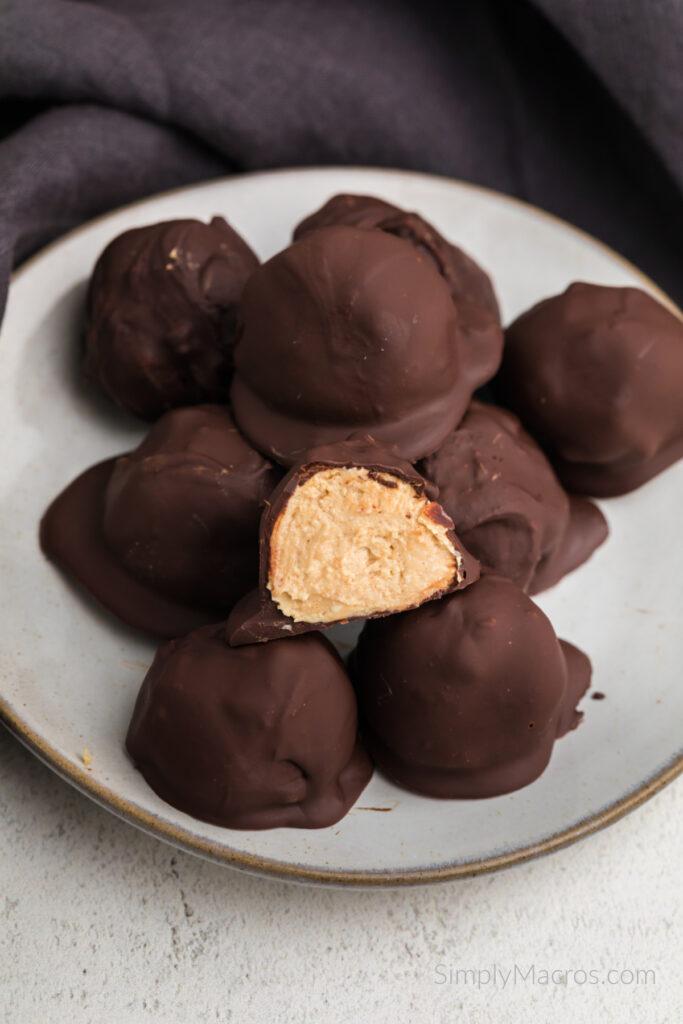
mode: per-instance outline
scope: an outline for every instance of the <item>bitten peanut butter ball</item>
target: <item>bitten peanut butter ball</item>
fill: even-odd
[[[454,534],[452,521],[433,499],[435,491],[416,470],[392,449],[363,435],[338,444],[315,448],[285,476],[269,499],[260,526],[260,592],[237,604],[228,621],[227,634],[232,644],[252,643],[360,618],[393,614],[468,585],[478,577],[478,565]]]
[[[608,525],[597,506],[577,496],[569,497],[559,482],[548,459],[511,412],[495,406],[473,401],[460,425],[450,433],[439,449],[418,467],[438,488],[440,504],[453,521],[457,535],[484,567],[508,577],[525,590],[535,594],[550,586],[584,562],[607,537]]]
[[[310,448],[344,439],[360,430],[397,447],[403,457],[412,461],[433,451],[461,418],[473,391],[491,377],[500,359],[502,335],[490,312],[474,305],[466,322],[460,317],[443,277],[415,247],[389,234],[343,226],[313,231],[260,267],[249,280],[242,299],[231,398],[236,422],[256,448],[288,466]]]
[[[346,814],[372,776],[372,765],[357,737],[357,707],[352,685],[334,648],[319,633],[236,649],[226,644],[222,625],[205,627],[160,647],[139,693],[126,740],[128,752],[150,786],[165,801],[192,816],[217,825],[237,829],[265,829],[278,827],[319,828],[334,824]]]
[[[408,212],[374,197],[348,194],[340,194],[332,198],[317,211],[301,222],[294,231],[295,240],[314,230],[324,227],[341,224],[366,229],[376,228],[404,239],[417,248],[430,260],[446,281],[456,304],[463,302],[484,306],[500,323],[500,311],[491,279],[481,267],[461,249],[451,244],[427,221],[416,213]]]
[[[41,523],[41,541],[46,554],[76,579],[99,602],[129,625],[159,637],[172,637],[225,617],[236,602],[258,579],[258,528],[261,509],[281,474],[242,438],[226,408],[207,405],[174,410],[162,416],[136,451],[92,467],[74,481],[52,504]]]
[[[401,615],[366,623],[352,662],[358,695],[363,733],[374,760],[396,783],[430,797],[477,798],[503,794],[530,784],[545,770],[556,739],[577,726],[582,716],[574,709],[590,684],[590,661],[577,648],[558,640],[548,618],[513,582],[500,576],[486,575],[468,589]]]
[[[225,400],[231,379],[236,307],[248,278],[258,265],[258,260],[244,240],[219,216],[207,224],[197,220],[175,220],[129,230],[114,239],[99,257],[93,272],[87,298],[85,373],[88,378],[124,408],[146,420],[153,420],[172,407]]]
[[[683,456],[683,323],[648,294],[636,288],[620,288],[574,283],[562,294],[545,300],[518,318],[507,330],[503,364],[494,384],[502,402],[516,411],[529,431],[545,446],[564,485],[571,491],[602,497],[622,494],[637,488]]]

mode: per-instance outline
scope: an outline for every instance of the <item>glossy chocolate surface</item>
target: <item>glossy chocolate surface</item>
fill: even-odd
[[[221,826],[238,829],[265,829],[279,827],[318,828],[332,825],[346,814],[372,776],[372,763],[357,738],[357,708],[353,689],[342,663],[332,646],[318,634],[236,649],[225,644],[222,627],[208,626],[161,646],[142,685],[125,742],[130,756],[149,784],[162,799],[194,817]]]
[[[584,562],[607,536],[607,523],[597,507],[582,499],[569,497],[559,482],[547,457],[522,427],[517,417],[500,407],[473,401],[460,425],[449,434],[439,449],[420,464],[420,471],[438,487],[439,501],[453,521],[456,532],[471,553],[488,569],[506,576],[531,593],[538,593]]]
[[[545,300],[518,318],[507,330],[503,362],[494,384],[502,402],[515,410],[527,428],[547,450],[562,482],[571,491],[602,497],[618,495],[633,490],[683,456],[683,323],[648,294],[636,288],[620,288],[574,283],[562,294]]]
[[[548,763],[555,739],[578,725],[582,715],[574,709],[590,682],[590,664],[584,653],[558,639],[547,617],[514,583],[500,576],[485,575],[470,588],[404,614],[366,623],[352,662],[364,734],[376,763],[397,783],[424,795],[451,798],[491,797],[518,789],[537,779]]]
[[[414,246],[431,261],[446,281],[456,304],[463,301],[485,307],[500,323],[500,311],[491,279],[481,267],[461,249],[450,243],[427,221],[419,215],[370,196],[340,194],[332,198],[319,209],[301,222],[294,231],[295,240],[319,228],[336,225],[346,225],[368,230],[376,228],[404,239]]]
[[[176,636],[202,624],[224,618],[237,600],[256,583],[258,572],[258,526],[261,508],[281,474],[243,440],[226,408],[210,405],[174,410],[161,417],[136,451],[93,467],[76,479],[50,506],[41,525],[41,542],[47,555],[77,580],[94,598],[130,626],[160,637]]]
[[[387,233],[342,226],[312,231],[259,268],[248,281],[241,305],[241,325],[234,353],[235,367],[231,396],[235,420],[254,446],[279,462],[289,466],[312,447],[345,439],[358,430],[398,447],[402,457],[412,461],[435,450],[463,415],[473,391],[489,379],[499,364],[502,335],[491,314],[480,306],[470,306],[472,316],[460,316],[443,278],[415,247]]]
[[[178,220],[132,229],[118,236],[106,248],[95,265],[88,292],[85,340],[85,372],[88,378],[122,406],[144,419],[153,420],[172,407],[226,400],[231,376],[236,307],[248,278],[258,265],[258,260],[244,240],[219,216],[208,224],[195,220]]]

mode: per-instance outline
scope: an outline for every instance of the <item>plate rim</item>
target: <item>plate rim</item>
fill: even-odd
[[[474,860],[428,868],[366,871],[313,868],[235,850],[196,836],[190,831],[166,821],[123,798],[72,763],[21,721],[0,696],[0,722],[27,748],[60,777],[96,803],[133,826],[184,851],[221,865],[285,881],[353,888],[391,888],[438,883],[488,874],[532,860],[567,847],[615,822],[651,798],[683,772],[683,754],[676,757],[638,787],[615,802],[576,823],[537,842],[500,854]]]
[[[633,790],[612,803],[574,824],[534,843],[488,857],[430,868],[412,868],[374,871],[309,867],[235,850],[197,836],[188,830],[165,821],[124,798],[71,762],[27,725],[0,694],[0,722],[27,748],[59,776],[98,804],[134,826],[185,851],[225,866],[291,882],[313,883],[355,888],[394,887],[442,882],[485,874],[523,863],[566,847],[611,824],[642,804],[683,773],[683,754],[677,755]],[[317,173],[371,172],[453,184],[463,189],[493,197],[542,217],[603,251],[637,277],[660,302],[683,320],[683,312],[657,284],[636,266],[605,243],[561,218],[529,202],[496,190],[448,176],[405,169],[352,165],[327,165],[276,168],[203,180],[152,194],[103,212],[53,240],[26,259],[10,276],[10,286],[53,250],[95,225],[119,213],[133,209],[155,200],[231,181],[275,176]]]

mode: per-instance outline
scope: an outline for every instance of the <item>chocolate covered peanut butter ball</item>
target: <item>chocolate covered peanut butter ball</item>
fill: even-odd
[[[366,231],[350,227],[331,227],[311,232],[260,267],[249,280],[242,299],[231,399],[236,422],[256,448],[287,466],[312,447],[341,440],[360,430],[397,447],[402,457],[412,461],[433,451],[461,418],[473,391],[491,376],[499,362],[502,335],[490,312],[472,305],[472,316],[464,322],[452,300],[447,286],[431,262],[405,241],[380,231]]]
[[[153,420],[172,407],[226,400],[231,376],[236,308],[246,282],[259,261],[244,240],[220,217],[214,217],[209,224],[189,219],[170,221],[129,230],[115,238],[98,258],[90,283],[87,300],[85,372],[88,378],[124,408],[146,420]]]
[[[281,474],[244,440],[226,408],[206,405],[170,411],[160,419],[135,451],[92,467],[74,481],[51,505],[41,524],[41,541],[46,554],[76,579],[98,601],[129,625],[159,637],[172,637],[226,616],[236,602],[258,579],[258,527],[262,506]]]
[[[434,499],[435,489],[393,449],[365,435],[312,450],[287,474],[269,498],[260,526],[260,590],[237,605],[228,620],[227,634],[232,644],[252,643],[356,619],[396,613],[469,585],[478,577],[478,565],[453,532],[453,523]]]
[[[434,226],[419,215],[370,196],[340,194],[332,198],[298,225],[293,233],[295,240],[314,230],[324,227],[341,224],[366,229],[378,229],[405,239],[429,259],[446,281],[456,304],[467,303],[483,306],[500,322],[500,311],[491,279],[481,267],[461,249],[447,241]]]
[[[500,576],[486,575],[465,590],[398,616],[366,623],[352,662],[364,735],[375,762],[398,784],[424,795],[451,798],[491,797],[516,790],[534,781],[546,768],[555,740],[578,724],[582,716],[574,709],[589,686],[591,670],[587,657],[571,645],[558,640],[548,618],[514,582]]]
[[[461,540],[484,567],[506,576],[531,593],[546,589],[586,560],[607,537],[607,523],[597,506],[584,499],[568,495],[558,480],[548,459],[511,412],[492,405],[473,401],[460,425],[450,433],[438,450],[422,462],[419,469],[438,487],[439,502],[450,517]]]
[[[278,827],[319,828],[334,824],[346,814],[372,776],[372,765],[357,737],[357,707],[353,689],[339,656],[322,636],[315,634],[235,649],[226,644],[222,625],[205,627],[160,647],[140,691],[127,735],[127,751],[149,784],[163,800],[196,818],[232,829],[265,829]]]
[[[502,402],[516,411],[526,427],[547,449],[562,483],[571,491],[605,498],[634,490],[683,456],[683,322],[648,294],[636,288],[619,288],[574,282],[564,293],[545,300],[520,316],[507,330],[503,362],[494,386]]]

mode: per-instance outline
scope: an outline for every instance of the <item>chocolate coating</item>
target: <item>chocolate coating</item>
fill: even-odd
[[[548,764],[555,739],[577,726],[582,716],[574,708],[590,683],[590,662],[579,650],[558,640],[547,617],[513,582],[497,575],[485,575],[470,588],[402,615],[366,623],[352,662],[367,745],[378,765],[400,785],[426,795],[451,798],[474,798],[495,796],[521,788],[536,779]]]
[[[432,595],[431,600],[441,597],[444,593],[464,588],[479,578],[479,565],[453,531],[453,522],[435,501],[437,490],[410,463],[400,457],[395,449],[365,435],[355,435],[347,441],[315,448],[290,469],[269,497],[262,515],[259,534],[260,558],[259,589],[248,594],[236,604],[227,621],[226,635],[230,644],[236,646],[255,643],[327,628],[363,617],[355,616],[324,623],[295,621],[282,613],[271,597],[268,585],[271,566],[271,540],[274,529],[296,489],[317,472],[331,468],[365,468],[376,474],[389,475],[410,484],[416,495],[429,499],[432,504],[429,513],[434,522],[445,527],[449,539],[460,556],[458,575],[448,588]],[[395,608],[375,613],[372,618],[394,614]]]
[[[366,230],[375,228],[385,219],[402,212],[400,208],[376,197],[351,194],[338,194],[327,201],[322,207],[306,217],[294,228],[293,237],[295,241],[312,231],[326,227],[344,225]]]
[[[547,458],[512,413],[495,406],[473,401],[460,425],[450,433],[440,448],[421,463],[420,470],[438,487],[439,501],[452,520],[458,536],[484,567],[512,579],[522,589],[538,593],[584,562],[607,537],[607,524],[599,509],[583,499],[575,498],[571,501],[559,482]]]
[[[448,242],[431,224],[416,213],[408,212],[374,197],[344,194],[332,198],[317,211],[305,219],[294,229],[295,240],[314,230],[333,225],[345,225],[367,230],[376,228],[405,239],[430,260],[446,281],[456,304],[463,302],[484,306],[500,324],[500,311],[491,279],[481,267],[461,249]]]
[[[223,640],[221,626],[208,626],[161,646],[139,692],[126,740],[128,752],[150,786],[163,800],[198,819],[233,829],[263,829],[279,827],[320,828],[334,824],[346,814],[372,776],[372,764],[357,738],[357,709],[353,689],[339,657],[326,639],[317,634],[232,650]]]
[[[547,448],[562,483],[571,491],[605,497],[626,493],[643,484],[683,455],[683,322],[642,290],[574,283],[562,294],[545,300],[518,318],[507,330],[503,364],[494,384],[503,402],[513,408],[533,435]]]
[[[105,607],[133,627],[160,637],[176,636],[205,623],[224,618],[237,600],[256,582],[258,561],[258,524],[262,506],[280,474],[248,444],[238,432],[227,409],[206,404],[165,413],[134,452],[97,465],[80,476],[52,503],[41,524],[41,543],[46,554],[68,572]]]
[[[538,564],[529,588],[529,593],[535,595],[552,587],[565,576],[583,564],[608,537],[609,529],[607,521],[599,508],[592,502],[576,495],[569,495],[569,517],[567,529],[556,549]]]
[[[396,444],[402,456],[412,461],[435,450],[463,414],[473,390],[489,379],[500,358],[501,334],[490,313],[474,305],[466,323],[459,316],[443,279],[414,247],[384,232],[344,227],[331,227],[311,232],[262,266],[252,275],[244,291],[231,397],[235,420],[257,449],[289,466],[309,448],[342,440],[355,431],[367,432],[381,441]]]
[[[236,308],[246,281],[258,265],[258,259],[240,236],[219,216],[208,224],[195,220],[175,220],[129,230],[118,236],[106,247],[95,265],[88,292],[87,304],[85,374],[123,408],[151,421],[172,407],[225,400],[231,377]]]

